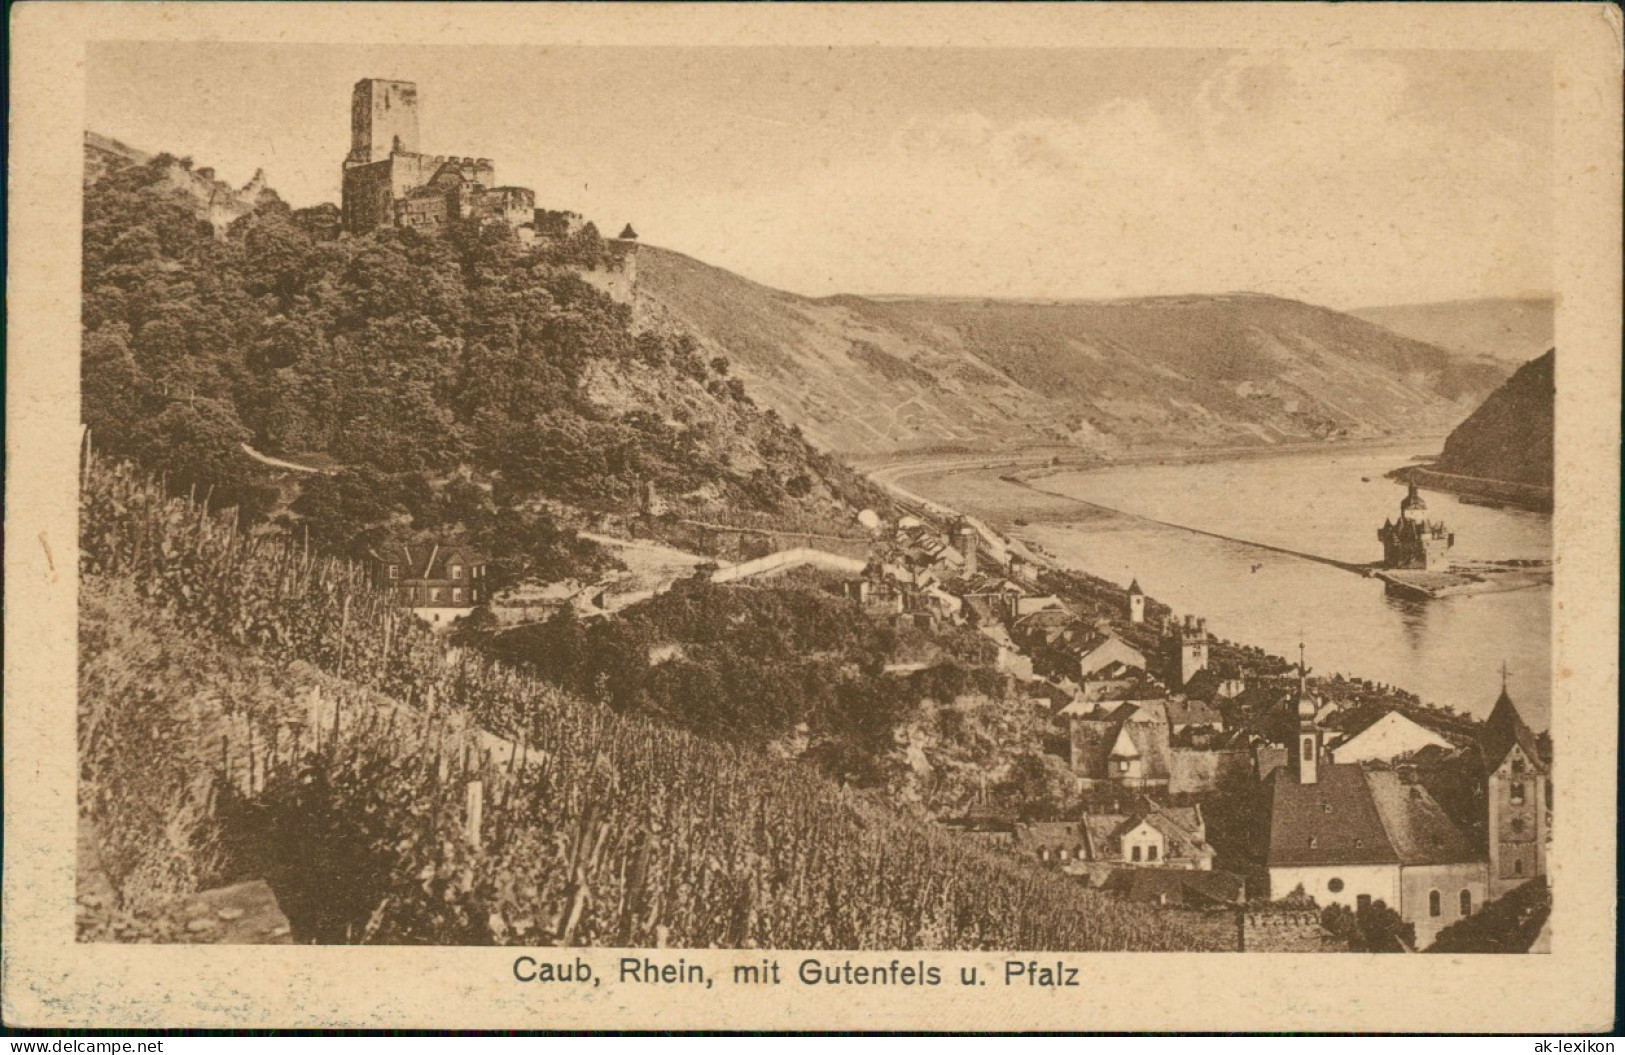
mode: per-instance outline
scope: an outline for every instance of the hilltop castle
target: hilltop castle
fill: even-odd
[[[356,236],[389,225],[433,233],[452,222],[474,218],[507,224],[527,245],[541,239],[564,239],[586,226],[579,213],[537,209],[532,188],[498,185],[491,159],[426,154],[419,151],[418,90],[413,82],[370,78],[357,81],[352,94],[352,144],[343,164],[342,211],[344,231]],[[619,241],[627,247],[637,237],[628,223]]]
[[[1448,532],[1443,522],[1426,520],[1427,506],[1415,483],[1411,481],[1407,496],[1401,501],[1399,521],[1386,521],[1376,534],[1384,547],[1383,566],[1388,568],[1427,570],[1441,566],[1454,542],[1454,535]]]

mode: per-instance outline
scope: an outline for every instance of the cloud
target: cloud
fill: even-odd
[[[1106,98],[1074,115],[997,118],[976,110],[914,115],[881,144],[828,155],[785,180],[759,181],[705,206],[735,217],[729,228],[773,232],[757,244],[730,244],[723,231],[697,251],[768,282],[815,294],[843,291],[1052,296],[1109,296],[1161,292],[1260,290],[1341,306],[1414,299],[1421,288],[1460,295],[1549,285],[1549,162],[1529,145],[1462,127],[1419,96],[1406,68],[1382,56],[1268,54],[1235,55],[1178,100],[1131,95]]]

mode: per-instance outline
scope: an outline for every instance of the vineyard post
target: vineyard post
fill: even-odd
[[[478,849],[481,845],[482,832],[481,834],[483,803],[483,783],[479,779],[468,782],[466,793],[466,811],[465,820],[467,836],[472,845]]]
[[[352,595],[347,592],[344,598],[341,614],[341,621],[336,674],[342,678],[344,671],[344,664]]]
[[[319,687],[312,687],[309,696],[307,729],[309,734],[313,739],[312,750],[319,753],[321,738],[321,695]]]

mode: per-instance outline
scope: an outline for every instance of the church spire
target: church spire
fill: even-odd
[[[1318,767],[1321,751],[1321,732],[1316,722],[1317,704],[1307,690],[1307,669],[1304,644],[1300,634],[1299,690],[1294,708],[1297,720],[1297,729],[1292,758],[1292,768],[1299,784],[1314,784],[1318,782]]]

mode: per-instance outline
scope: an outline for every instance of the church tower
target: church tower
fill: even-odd
[[[1316,784],[1318,780],[1318,766],[1321,756],[1321,731],[1315,721],[1317,705],[1307,688],[1307,669],[1304,662],[1304,647],[1300,642],[1299,686],[1295,703],[1296,729],[1291,764],[1293,773],[1298,784]]]
[[[1503,689],[1481,733],[1480,746],[1484,766],[1486,826],[1489,872],[1489,898],[1497,898],[1536,877],[1545,875],[1547,822],[1546,782],[1547,772],[1537,751],[1535,738],[1521,718],[1506,689],[1503,670]]]
[[[1135,578],[1131,583],[1128,592],[1129,621],[1133,624],[1143,624],[1145,620],[1145,612],[1146,596]]]
[[[395,153],[418,153],[418,101],[416,84],[410,82],[368,78],[357,82],[352,94],[352,148],[346,159],[346,167],[385,160]]]
[[[1198,671],[1206,668],[1208,659],[1208,638],[1204,618],[1186,615],[1182,624],[1178,629],[1179,662],[1178,671],[1179,687],[1183,688]]]

